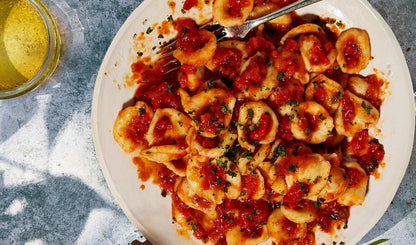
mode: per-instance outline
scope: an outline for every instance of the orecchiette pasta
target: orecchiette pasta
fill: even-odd
[[[363,129],[367,129],[373,126],[378,122],[379,116],[379,112],[371,103],[364,99],[362,99],[352,93],[348,91],[345,91],[343,96],[342,96],[340,105],[337,110],[334,116],[335,120],[335,127],[338,133],[345,136],[352,137],[357,132]]]
[[[131,152],[135,150],[140,150],[146,148],[148,144],[148,142],[144,136],[147,131],[154,114],[152,109],[145,102],[138,101],[134,107],[128,107],[120,111],[114,124],[113,131],[113,135],[115,140],[121,147],[125,152]]]
[[[253,8],[254,0],[237,1],[233,0],[216,0],[213,4],[213,19],[221,25],[224,26],[234,26],[242,24],[247,19],[251,12]]]
[[[367,31],[357,28],[350,28],[350,29],[343,31],[339,37],[336,43],[337,55],[337,60],[340,65],[341,70],[346,73],[353,74],[358,74],[362,69],[366,68],[370,60],[371,54],[371,50],[369,37]]]
[[[237,245],[259,244],[270,239],[277,245],[314,245],[316,229],[331,234],[348,223],[350,206],[363,204],[367,190],[369,175],[375,172],[384,159],[384,148],[370,129],[377,124],[383,100],[385,82],[375,74],[364,76],[358,74],[370,62],[370,44],[367,31],[356,28],[345,29],[340,35],[330,26],[332,21],[318,20],[319,25],[305,22],[292,12],[260,25],[245,38],[238,40],[226,39],[218,43],[214,34],[199,26],[190,18],[168,19],[178,32],[176,44],[171,50],[180,65],[179,69],[170,69],[173,63],[162,59],[148,65],[149,57],[140,57],[131,67],[130,84],[138,84],[133,100],[136,104],[121,110],[114,123],[113,137],[123,150],[133,155],[139,178],[143,181],[151,179],[162,188],[162,197],[169,195],[172,199],[172,216],[175,223],[206,244]],[[264,0],[214,0],[213,5],[213,21],[225,26],[237,25],[286,5],[294,1]],[[183,8],[188,10],[194,6],[204,5],[202,1],[187,0]]]
[[[251,151],[254,151],[256,142],[259,144],[268,144],[274,141],[278,127],[279,123],[277,117],[272,109],[268,105],[263,102],[249,102],[241,105],[239,112],[237,132],[238,132],[238,141],[241,146]]]
[[[290,122],[290,129],[294,137],[299,140],[304,141],[311,144],[318,144],[326,141],[331,134],[334,124],[332,118],[323,106],[313,101],[306,101],[301,103],[297,109],[292,113],[293,117]]]

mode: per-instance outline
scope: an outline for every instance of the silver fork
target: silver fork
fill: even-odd
[[[258,18],[250,20],[238,26],[226,27],[221,26],[217,24],[213,24],[210,22],[200,27],[200,29],[206,29],[214,33],[217,38],[217,42],[225,38],[243,38],[253,29],[259,25],[283,15],[304,7],[312,4],[323,0],[299,0],[273,12]],[[171,56],[174,51],[173,47],[175,46],[177,40],[173,39],[168,43],[160,47],[156,52],[157,54],[166,53],[158,59],[161,60]],[[180,64],[176,59],[172,58],[173,59],[169,61],[162,65],[162,67],[166,67],[173,64]],[[164,73],[168,73],[173,71],[179,68],[177,65]]]

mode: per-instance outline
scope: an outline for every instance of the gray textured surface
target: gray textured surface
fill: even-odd
[[[125,244],[140,237],[113,199],[105,183],[94,154],[90,128],[90,111],[95,75],[109,45],[119,28],[131,12],[140,4],[141,0],[91,0],[87,1],[75,0],[44,0],[57,17],[64,41],[63,56],[57,71],[51,79],[35,91],[19,98],[0,102],[0,244],[90,244]],[[412,158],[404,179],[389,209],[378,223],[365,237],[361,243],[382,238],[391,239],[385,244],[412,244],[416,239],[415,179],[416,163],[414,147]],[[416,81],[416,0],[369,0],[391,26],[399,41],[407,60],[414,85]]]

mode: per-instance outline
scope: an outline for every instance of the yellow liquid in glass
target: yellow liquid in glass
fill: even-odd
[[[48,46],[48,33],[44,22],[41,16],[35,7],[27,0],[0,0],[0,90],[9,90],[17,87],[34,77],[41,67],[46,57]]]

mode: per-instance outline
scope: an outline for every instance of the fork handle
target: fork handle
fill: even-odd
[[[278,10],[261,17],[256,19],[251,20],[245,23],[245,25],[253,26],[257,26],[271,20],[283,15],[291,12],[298,9],[312,4],[318,2],[323,1],[321,0],[299,0]]]

